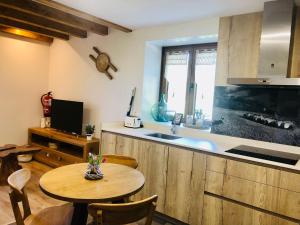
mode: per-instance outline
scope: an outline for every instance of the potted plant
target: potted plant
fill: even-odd
[[[102,158],[101,154],[97,155],[95,155],[91,153],[89,153],[88,160],[88,165],[87,169],[85,173],[85,178],[89,180],[96,180],[101,179],[103,178],[103,174],[100,167],[101,166]]]
[[[85,128],[87,140],[92,140],[93,135],[95,130],[95,125],[92,125],[88,124],[88,126],[87,124]]]

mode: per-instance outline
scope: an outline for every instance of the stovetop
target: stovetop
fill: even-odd
[[[286,153],[275,151],[270,149],[258,148],[250,146],[242,145],[233,148],[225,151],[225,152],[255,158],[286,164],[291,165],[296,165],[299,159],[300,159],[300,155],[290,153]]]

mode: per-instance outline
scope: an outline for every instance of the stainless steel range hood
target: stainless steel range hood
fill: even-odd
[[[274,1],[265,2],[264,7],[261,38],[260,43],[260,54],[258,70],[258,78],[228,78],[227,81],[229,84],[240,85],[300,85],[300,78],[288,78],[290,74],[289,75],[290,60],[291,56],[293,27],[295,18],[295,5],[293,0],[278,0]]]

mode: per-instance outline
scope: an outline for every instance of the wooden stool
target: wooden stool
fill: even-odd
[[[0,157],[1,161],[0,172],[0,186],[7,185],[7,179],[9,175],[18,170],[22,168],[21,167],[18,163],[17,157],[18,155],[31,154],[41,150],[39,147],[29,146],[28,146],[27,146],[5,145],[4,147],[0,147]]]

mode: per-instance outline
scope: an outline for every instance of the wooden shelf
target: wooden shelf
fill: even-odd
[[[67,143],[78,146],[82,147],[86,145],[88,143],[99,143],[99,139],[94,138],[93,140],[89,141],[87,141],[85,137],[81,136],[77,136],[61,132],[51,128],[29,128],[29,131],[36,134],[53,139]]]
[[[64,165],[75,163],[83,162],[87,161],[87,157],[89,152],[97,154],[99,153],[99,139],[94,139],[88,142],[85,137],[72,135],[57,131],[53,129],[49,128],[28,128],[28,143],[31,145],[40,147],[42,150],[34,155],[34,158],[39,161],[53,167],[58,167]],[[49,143],[54,143],[58,145],[57,149],[49,148]]]

